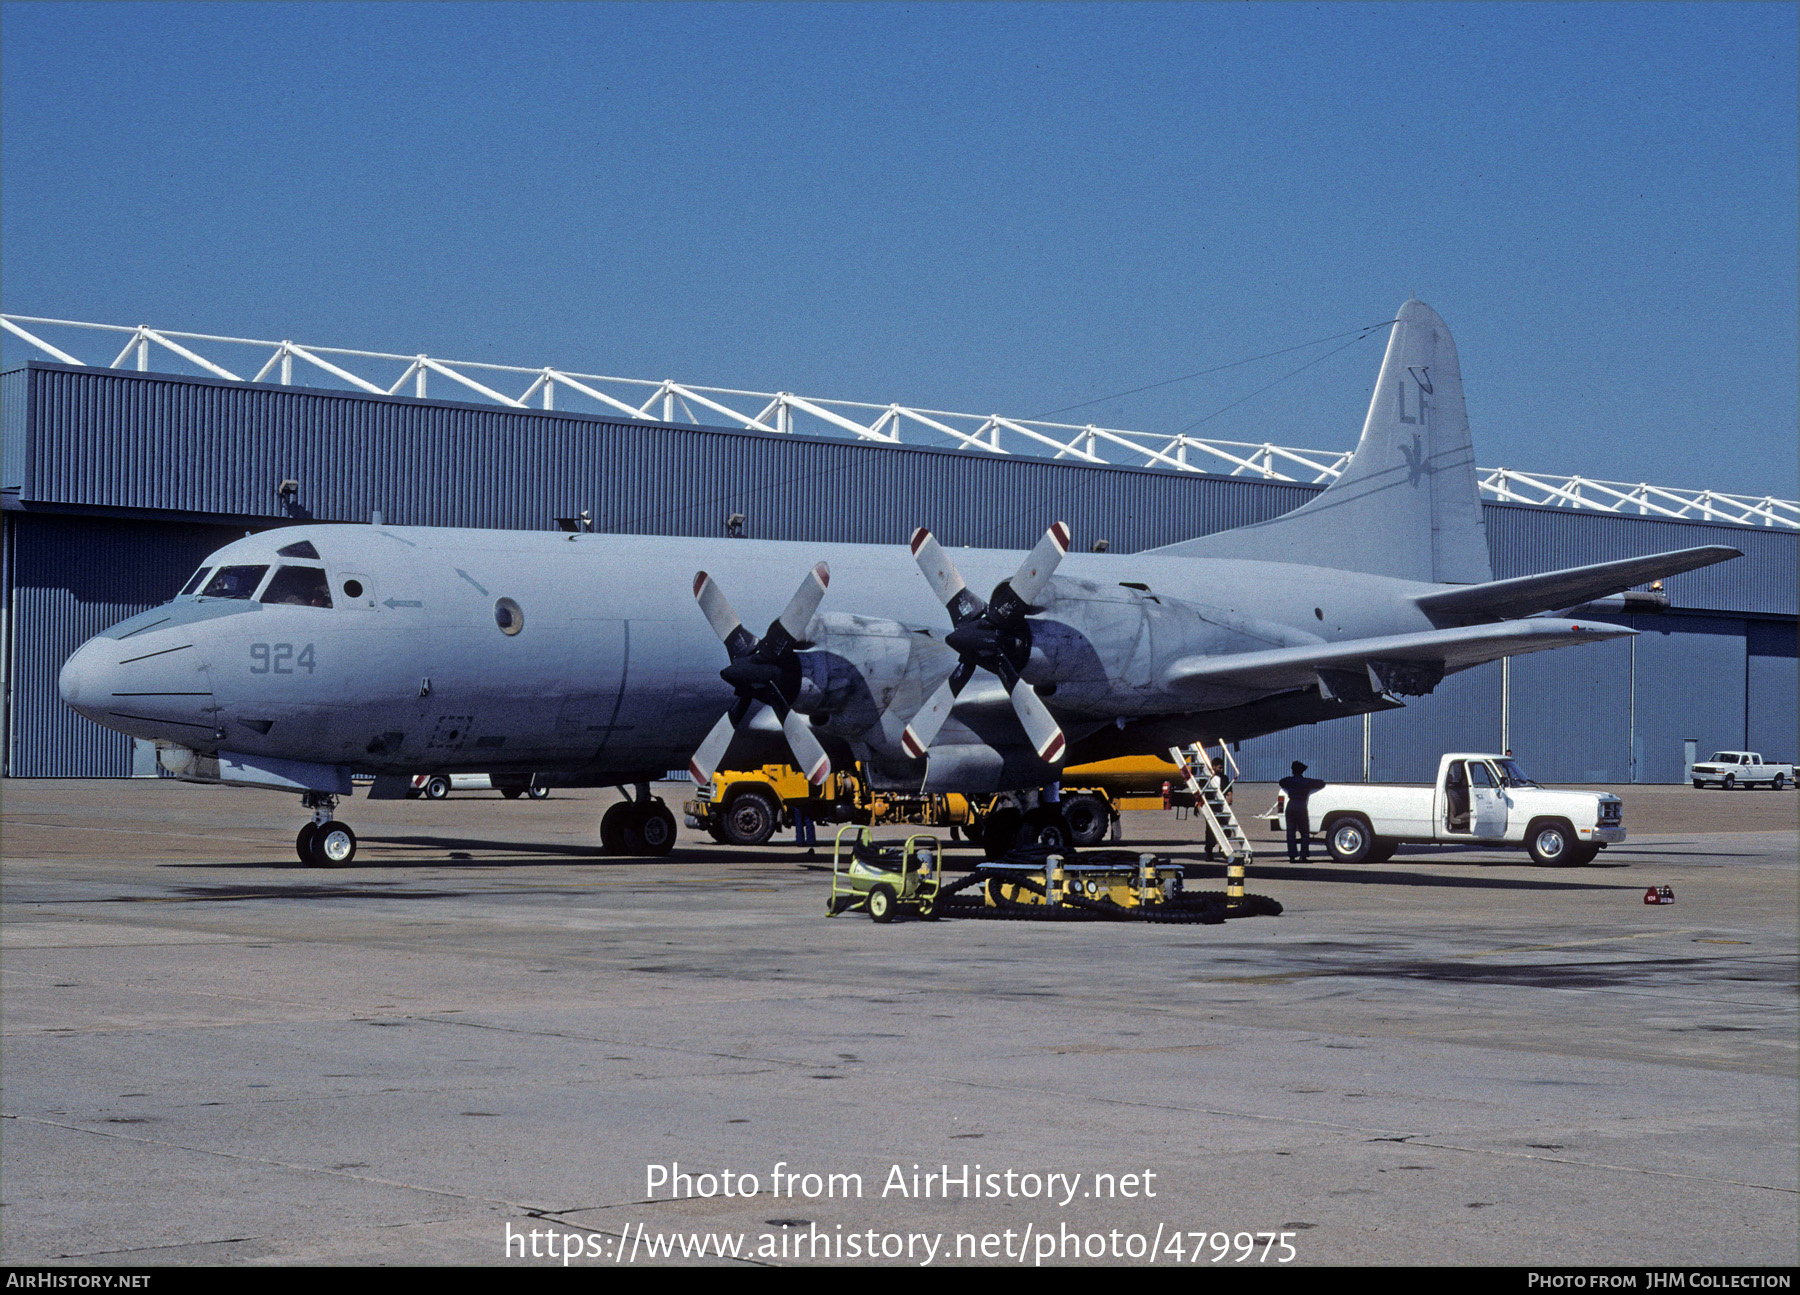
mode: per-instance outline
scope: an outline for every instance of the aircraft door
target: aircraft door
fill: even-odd
[[[1497,780],[1489,765],[1480,761],[1468,761],[1467,766],[1469,782],[1471,828],[1474,836],[1480,839],[1501,839],[1505,834],[1507,811]]]

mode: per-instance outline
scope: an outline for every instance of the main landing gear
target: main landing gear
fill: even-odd
[[[296,852],[301,863],[315,867],[347,867],[353,862],[357,848],[357,838],[348,825],[334,819],[338,798],[335,794],[308,792],[302,795],[302,807],[313,811],[313,819],[301,828],[296,838]]]
[[[628,799],[609,808],[601,818],[600,831],[603,852],[609,855],[642,856],[666,856],[675,845],[677,830],[675,818],[663,801],[651,795],[648,782],[640,782],[635,785],[635,799]]]

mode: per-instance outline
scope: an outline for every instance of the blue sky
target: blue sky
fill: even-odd
[[[1380,321],[1414,291],[1444,315],[1458,339],[1480,463],[1795,498],[1796,484],[1796,5],[1733,5],[179,4],[6,3],[0,11],[0,299],[9,312],[122,323],[1028,416]],[[1088,407],[1073,420],[1229,438],[1338,449],[1354,443],[1381,352],[1374,336],[1227,410],[1329,345]]]

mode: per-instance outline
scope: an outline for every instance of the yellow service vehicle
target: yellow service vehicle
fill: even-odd
[[[862,780],[853,772],[833,772],[822,786],[815,789],[798,769],[786,764],[771,764],[748,770],[717,770],[709,784],[696,790],[696,799],[684,802],[684,819],[688,827],[706,831],[721,844],[764,845],[778,829],[794,826],[794,804],[803,803],[815,823],[855,822],[864,797]]]
[[[833,773],[822,787],[814,790],[796,767],[774,763],[747,770],[721,770],[683,806],[688,827],[706,831],[721,843],[747,845],[765,844],[778,829],[793,827],[793,806],[803,802],[815,823],[908,824],[948,828],[952,841],[963,835],[997,856],[1026,836],[1036,841],[1063,832],[1067,842],[1080,847],[1095,846],[1111,836],[1115,840],[1122,810],[1163,809],[1165,784],[1180,781],[1178,769],[1166,759],[1145,755],[1109,760],[1065,769],[1059,803],[1049,807],[1034,793],[1008,793],[972,799],[961,795],[871,791],[859,769]]]

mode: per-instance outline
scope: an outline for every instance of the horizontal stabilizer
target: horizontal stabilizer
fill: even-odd
[[[1486,616],[1513,617],[1553,609],[1565,608],[1625,590],[1634,585],[1718,563],[1742,555],[1739,550],[1725,546],[1711,545],[1436,591],[1416,596],[1415,603],[1432,616]]]
[[[1367,671],[1375,665],[1377,675],[1390,674],[1398,662],[1442,667],[1447,674],[1507,656],[1633,635],[1637,631],[1602,623],[1536,619],[1461,627],[1254,652],[1182,658],[1172,663],[1164,676],[1171,687],[1217,685],[1266,691],[1319,685],[1321,671]]]

